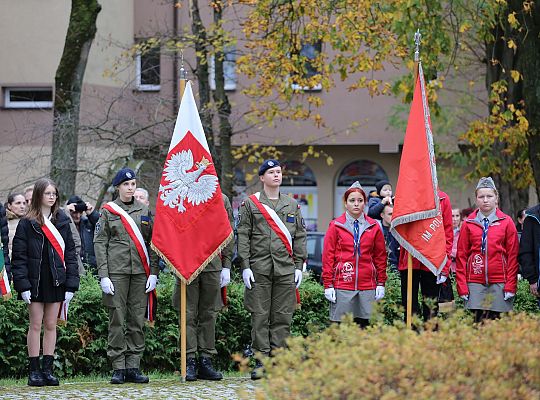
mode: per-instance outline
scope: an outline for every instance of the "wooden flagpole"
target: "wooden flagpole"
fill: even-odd
[[[407,262],[407,297],[406,320],[406,325],[408,329],[412,329],[412,289],[413,275],[412,260],[412,256],[409,251]],[[414,59],[415,63],[414,68],[414,80],[413,91],[415,90],[416,82],[418,77],[420,57],[419,55],[419,51],[421,35],[418,29],[414,36],[415,44],[415,50]]]
[[[186,282],[181,280],[180,289],[180,311],[179,316],[180,338],[181,362],[181,382],[184,383],[186,382],[186,373],[187,368],[186,363],[186,294]],[[185,90],[187,80],[186,79],[186,72],[183,65],[183,52],[182,55],[180,73],[179,89],[180,97],[180,104]]]

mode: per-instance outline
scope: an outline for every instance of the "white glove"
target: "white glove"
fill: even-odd
[[[220,287],[222,288],[226,286],[230,283],[230,269],[228,268],[222,268],[220,278]]]
[[[101,278],[100,283],[101,288],[103,292],[104,293],[110,295],[114,295],[114,286],[112,282],[109,277],[103,277],[105,278]]]
[[[29,290],[21,293],[21,296],[24,302],[28,304],[31,304],[31,299],[30,301],[31,296],[31,292]]]
[[[299,287],[301,284],[303,276],[302,270],[299,269],[295,269],[295,275],[294,279],[295,279],[296,288],[300,288]]]
[[[469,300],[469,296],[467,293],[466,295],[462,295],[460,296],[464,301],[468,301]]]
[[[504,292],[504,300],[506,301],[514,297],[515,295],[515,293],[508,292]]]
[[[383,286],[376,286],[375,297],[375,301],[377,301],[383,299],[385,295],[385,287]]]
[[[255,281],[253,273],[251,269],[249,268],[242,270],[242,277],[245,285],[247,289],[251,289],[252,288],[251,283],[252,281],[254,283]]]
[[[436,284],[442,284],[447,281],[447,276],[440,274],[438,276],[437,274]]]
[[[146,283],[146,289],[145,293],[149,293],[155,289],[157,284],[157,276],[155,275],[149,275],[149,276]]]
[[[68,303],[71,301],[74,296],[74,293],[72,292],[66,291],[65,294],[65,302]]]
[[[336,301],[336,293],[334,288],[332,287],[324,290],[324,295],[327,300],[333,303],[337,302]]]

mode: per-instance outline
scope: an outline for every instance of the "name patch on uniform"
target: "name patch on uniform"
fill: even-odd
[[[295,221],[295,215],[290,213],[286,215],[288,216],[287,217],[286,222],[290,223],[294,223]]]
[[[141,224],[148,225],[150,222],[150,217],[148,216],[141,216]]]

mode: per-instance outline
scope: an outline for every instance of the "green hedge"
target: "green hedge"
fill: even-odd
[[[70,306],[69,324],[65,327],[58,327],[58,333],[55,366],[59,376],[67,376],[91,374],[109,374],[111,368],[106,356],[108,315],[101,301],[102,295],[96,278],[90,275],[81,278],[81,286]],[[171,304],[171,298],[174,287],[174,277],[165,273],[161,275],[158,287],[158,310],[155,328],[146,328],[146,348],[141,367],[146,371],[162,371],[171,372],[179,369],[180,357],[178,346],[179,333],[178,324],[178,316]],[[239,274],[235,273],[231,284],[228,288],[228,308],[219,314],[216,328],[217,366],[224,371],[236,368],[231,356],[236,353],[241,353],[250,342],[250,324],[249,315],[245,310],[243,304],[243,287]],[[26,335],[28,327],[27,308],[23,302],[12,299],[6,302],[0,302],[0,377],[18,377],[26,374],[27,362]],[[328,304],[324,297],[322,286],[307,277],[300,288],[302,304],[293,317],[292,332],[293,336],[306,336],[322,330],[328,326]],[[389,325],[395,320],[403,320],[403,314],[400,304],[400,283],[397,275],[391,274],[387,284],[386,297],[379,307],[380,313],[373,317]],[[515,307],[516,311],[538,312],[537,304],[528,291],[528,283],[521,281],[519,287]]]

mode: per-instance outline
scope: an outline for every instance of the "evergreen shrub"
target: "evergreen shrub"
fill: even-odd
[[[102,304],[102,293],[97,278],[90,274],[81,278],[80,289],[70,304],[68,325],[64,327],[58,326],[55,371],[60,377],[93,374],[108,374],[112,371],[106,355],[108,328],[108,317],[106,309]],[[178,315],[171,303],[175,279],[171,274],[161,273],[158,288],[158,311],[154,328],[145,327],[146,347],[141,366],[144,371],[155,371],[172,372],[179,369],[180,364]],[[236,365],[231,356],[243,352],[250,342],[250,318],[243,304],[244,288],[239,274],[234,270],[233,281],[228,287],[228,307],[218,314],[216,330],[216,346],[218,354],[215,360],[216,366],[223,370],[234,370]],[[0,378],[24,376],[27,372],[27,358],[26,337],[28,326],[28,314],[26,304],[15,298],[8,301],[0,301]],[[294,314],[291,330],[292,336],[312,336],[328,327],[328,302],[324,297],[322,285],[307,277],[300,286],[301,306]],[[374,322],[390,324],[394,321],[403,319],[403,312],[400,306],[400,284],[398,275],[390,274],[386,290],[386,297],[378,307],[379,313],[373,317]],[[515,311],[539,312],[536,301],[529,293],[528,284],[522,281],[519,285]]]

